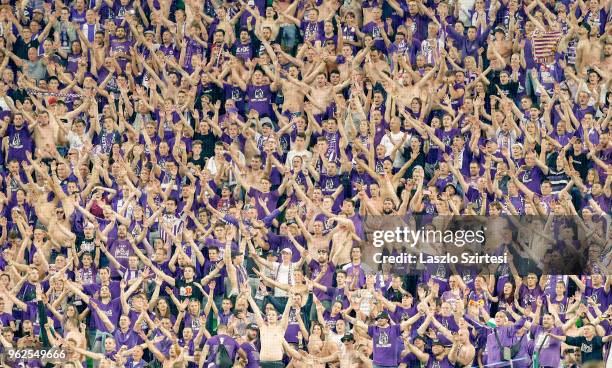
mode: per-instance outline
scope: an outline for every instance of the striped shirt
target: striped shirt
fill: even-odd
[[[544,62],[547,57],[554,56],[556,49],[556,47],[561,37],[562,33],[559,31],[547,31],[543,32],[540,30],[535,30],[533,36],[533,48],[534,60],[539,63]]]
[[[181,219],[176,217],[174,214],[164,214],[161,219],[163,226],[160,226],[160,236],[162,240],[166,243],[171,243],[171,239],[166,230],[171,230],[171,235],[176,236],[181,232],[183,227],[183,223]]]

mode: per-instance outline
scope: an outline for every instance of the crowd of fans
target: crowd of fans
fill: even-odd
[[[378,367],[568,367],[602,368],[611,366],[612,260],[610,231],[612,166],[611,120],[612,20],[610,0],[293,0],[176,0],[14,0],[0,3],[0,271],[0,364],[7,367]],[[433,230],[446,230],[452,218],[471,218],[487,223],[485,250],[508,255],[508,263],[462,273],[450,265],[377,265],[370,262],[371,234],[378,222],[395,221]],[[454,245],[417,244],[432,255]],[[582,260],[571,272],[554,271],[571,260]],[[56,351],[66,358],[53,360],[40,351]]]

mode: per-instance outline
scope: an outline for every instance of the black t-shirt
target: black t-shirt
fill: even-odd
[[[581,352],[582,363],[591,362],[591,361],[598,362],[603,362],[603,342],[602,337],[598,336],[593,337],[589,342],[583,335],[578,337],[566,337],[566,344],[579,347]]]
[[[570,148],[567,152],[566,158],[571,162],[574,168],[580,175],[581,179],[586,180],[586,178],[589,166],[589,161],[586,153],[583,152],[578,154],[577,155],[573,148]]]
[[[185,282],[184,280],[176,280],[176,289],[178,289],[178,299],[182,301],[186,299],[194,299],[202,301],[203,297],[203,294],[199,284],[193,281],[189,282]]]
[[[85,251],[88,252],[95,252],[95,247],[94,240],[96,239],[90,239],[82,238],[78,240],[77,241],[76,246],[77,252]]]
[[[210,130],[208,134],[202,134],[196,131],[193,137],[193,141],[198,140],[202,142],[202,151],[200,155],[203,158],[209,158],[214,156],[214,148],[215,144],[218,139]]]
[[[199,157],[200,158],[195,159],[192,157],[191,156],[188,160],[188,163],[192,163],[197,167],[200,169],[204,168],[206,163],[205,160],[206,159],[201,153]]]
[[[39,47],[39,41],[36,39],[31,39],[27,44],[21,36],[20,35],[13,46],[13,53],[20,58],[23,59],[27,60],[28,58],[28,49],[32,47],[37,48]]]
[[[513,81],[511,81],[506,84],[502,84],[502,83],[498,81],[494,86],[493,85],[490,92],[492,95],[496,95],[499,96],[500,94],[496,87],[500,87],[499,88],[504,95],[509,98],[512,99],[516,98],[517,93],[518,89],[518,83]]]

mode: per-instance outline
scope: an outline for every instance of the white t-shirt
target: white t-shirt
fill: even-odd
[[[85,140],[88,138],[86,133],[84,133],[82,137],[78,135],[72,131],[69,131],[67,136],[69,144],[71,149],[75,149],[80,151],[83,147],[85,143]]]
[[[312,156],[311,152],[307,150],[295,151],[297,150],[292,150],[287,153],[287,157],[285,165],[292,167],[292,162],[293,158],[297,156],[301,156],[304,164],[308,159],[309,161]]]
[[[295,285],[294,270],[298,269],[299,264],[295,263],[290,263],[288,266],[278,262],[274,262],[274,279],[278,282],[282,284],[291,285]],[[275,287],[274,292],[274,296],[279,297],[286,297],[289,295],[285,290]]]

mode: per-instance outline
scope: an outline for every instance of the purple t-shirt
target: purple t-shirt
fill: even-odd
[[[384,366],[398,366],[398,357],[397,350],[401,335],[400,325],[391,325],[385,328],[382,328],[378,326],[368,326],[368,334],[373,340],[373,364]]]
[[[122,311],[122,307],[121,302],[119,298],[112,299],[106,304],[102,303],[100,300],[92,298],[91,301],[93,301],[97,304],[99,308],[101,313],[105,313],[110,321],[116,326],[118,325],[118,320],[121,315]],[[111,332],[105,325],[97,312],[92,313],[95,323],[96,329],[102,332]],[[93,309],[90,305],[90,309],[93,310]]]
[[[120,329],[116,329],[113,334],[115,340],[118,347],[125,346],[129,349],[133,348],[133,347],[141,342],[141,340],[137,333],[132,329],[130,327],[126,333],[122,333]]]
[[[601,311],[605,311],[608,307],[609,303],[609,293],[605,293],[604,287],[595,288],[591,287],[586,287],[584,295],[593,299],[598,306]],[[590,307],[590,309],[593,314],[594,310]]]
[[[548,331],[545,330],[542,326],[536,325],[532,325],[531,329],[531,333],[534,337],[534,351],[539,351],[539,360],[540,366],[551,367],[558,367],[560,362],[561,342],[546,335],[548,333],[556,335],[563,335],[563,331],[559,328],[555,327]]]
[[[537,194],[541,194],[541,190],[540,187],[544,176],[542,172],[539,167],[535,166],[531,168],[527,168],[521,172],[519,178],[524,185],[530,190]]]
[[[206,345],[209,350],[209,356],[206,363],[214,363],[219,350],[220,345],[224,345],[231,360],[233,361],[235,357],[237,351],[240,346],[238,344],[235,339],[229,336],[225,335],[216,335],[207,340]]]
[[[247,363],[246,368],[257,368],[260,366],[259,363],[259,352],[257,348],[253,343],[249,342],[245,342],[240,345],[240,347],[246,354],[248,361],[248,365]]]
[[[333,282],[335,266],[332,262],[329,262],[326,272],[320,279],[319,282],[320,284],[329,288],[332,286]],[[321,270],[321,265],[318,261],[312,260],[308,265],[311,271],[311,275],[312,279],[317,278]],[[331,296],[323,291],[318,289],[314,289],[313,291],[316,297],[320,300],[331,300]]]
[[[249,197],[255,199],[255,206],[258,212],[258,218],[262,218],[266,216],[266,214],[263,208],[260,204],[260,202],[265,203],[267,208],[269,212],[272,212],[277,206],[279,195],[278,191],[271,191],[267,193],[264,193],[252,187],[251,187],[248,193]]]
[[[126,239],[116,239],[111,245],[108,250],[123,267],[126,268],[128,267],[128,260],[131,255],[134,255],[134,252],[128,240]],[[114,277],[119,275],[119,270],[112,264],[109,265],[111,272],[111,276]]]
[[[407,308],[400,306],[396,306],[396,308],[394,312],[389,314],[391,315],[390,316],[395,323],[398,324],[400,323],[404,320],[406,320],[412,317],[417,313],[416,308],[417,307],[411,307]]]
[[[271,90],[270,85],[264,85],[258,86],[252,85],[248,85],[246,93],[248,97],[249,101],[248,106],[249,109],[255,109],[262,116],[264,115],[271,116],[272,91]]]
[[[543,297],[543,292],[537,284],[533,289],[529,289],[526,285],[522,284],[519,290],[519,302],[522,307],[526,308],[529,304],[534,312],[536,308],[536,301],[538,297]]]
[[[34,141],[24,122],[24,125],[19,129],[15,128],[14,124],[10,124],[7,129],[6,134],[8,141],[8,155],[7,159],[10,160],[15,159],[21,162],[26,160],[26,152],[33,152],[34,148]]]

